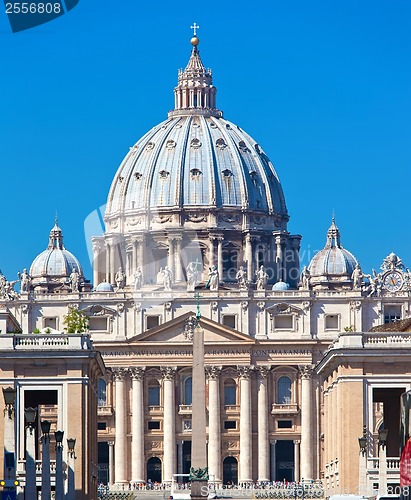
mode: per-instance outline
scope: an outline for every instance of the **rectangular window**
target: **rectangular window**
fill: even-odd
[[[228,406],[235,405],[236,405],[236,386],[234,385],[225,385],[224,390],[224,405]]]
[[[384,322],[385,324],[397,321],[401,319],[401,313],[402,309],[401,305],[391,304],[384,306]]]
[[[100,430],[106,430],[107,426],[106,422],[98,422],[97,425],[97,429]]]
[[[329,314],[325,316],[325,329],[328,330],[338,330],[339,328],[339,315],[333,315]]]
[[[236,429],[236,421],[234,420],[227,420],[229,421],[224,421],[224,429]]]
[[[274,317],[274,328],[277,329],[288,330],[292,330],[293,328],[293,316],[291,315],[278,315]]]
[[[160,428],[160,421],[149,421],[148,424],[148,429],[151,430],[159,430]]]
[[[223,325],[235,329],[236,327],[236,315],[232,315],[226,314],[227,315],[223,315],[222,320]]]
[[[89,317],[89,330],[92,331],[98,331],[107,332],[108,330],[108,318],[106,317],[101,317],[98,316],[94,317]]]
[[[278,430],[279,429],[288,429],[292,428],[292,421],[290,420],[279,420],[277,423]]]
[[[151,406],[159,406],[160,404],[160,387],[158,386],[150,386],[148,389],[148,405]]]
[[[157,326],[160,324],[160,316],[156,315],[157,316],[147,316],[146,319],[146,330],[148,330]]]
[[[44,328],[58,329],[57,328],[57,318],[55,317],[47,317],[45,318],[44,319]]]

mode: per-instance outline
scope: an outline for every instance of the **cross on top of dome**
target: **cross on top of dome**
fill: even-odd
[[[196,36],[196,30],[200,28],[201,27],[197,25],[195,21],[191,27],[190,25],[190,29],[193,29],[193,35]]]

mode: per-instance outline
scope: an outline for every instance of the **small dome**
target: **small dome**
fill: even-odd
[[[65,249],[63,242],[63,238],[62,231],[59,227],[57,221],[50,232],[48,247],[34,259],[31,265],[29,273],[32,279],[32,286],[41,286],[46,288],[42,291],[51,291],[51,289],[69,283],[71,274],[75,269],[79,276],[80,282],[84,281],[83,271],[79,261],[72,253]]]
[[[281,281],[279,281],[273,285],[272,290],[273,291],[285,291],[289,289],[290,285],[288,283]]]
[[[114,288],[113,287],[110,283],[106,282],[101,282],[100,285],[99,283],[95,289],[96,292],[114,292]]]
[[[308,268],[311,278],[311,283],[315,288],[315,285],[321,285],[325,288],[330,288],[330,285],[345,285],[350,286],[352,274],[358,262],[352,253],[342,247],[340,241],[340,233],[338,228],[335,223],[334,217],[332,223],[327,233],[327,242],[325,248],[318,252],[311,261]]]

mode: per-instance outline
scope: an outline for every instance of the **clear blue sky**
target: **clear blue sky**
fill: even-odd
[[[0,158],[2,195],[2,227],[0,245],[0,268],[9,280],[15,278],[17,271],[29,266],[36,255],[45,249],[57,209],[67,248],[80,259],[87,277],[92,279],[84,234],[84,221],[89,213],[105,203],[111,181],[127,149],[150,128],[164,119],[172,106],[178,68],[185,66],[190,53],[191,23],[199,23],[200,50],[204,64],[213,69],[214,82],[218,89],[218,106],[227,118],[240,126],[260,143],[273,162],[282,182],[291,219],[289,231],[303,235],[302,246],[303,255],[323,247],[333,210],[342,234],[342,245],[354,253],[365,271],[378,268],[385,256],[393,250],[411,267],[410,205],[411,111],[411,67],[410,62],[411,4],[410,0],[292,0],[200,2],[185,1],[169,2],[80,0],[78,6],[57,20],[34,29],[12,35],[5,12],[0,12],[1,102]]]

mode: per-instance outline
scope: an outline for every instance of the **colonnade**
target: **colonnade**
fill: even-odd
[[[143,274],[143,283],[151,283],[151,278],[147,274],[152,257],[151,252],[147,245],[147,235],[143,234],[130,236],[123,242],[116,236],[111,236],[104,239],[96,237],[93,241],[93,251],[94,259],[93,272],[94,286],[103,278],[109,283],[115,284],[115,275],[121,265],[127,277],[127,285],[134,285],[134,272],[140,267]],[[299,239],[293,239],[293,259],[286,255],[287,239],[283,236],[272,236],[272,244],[273,254],[268,260],[265,266],[277,268],[277,279],[287,280],[287,266],[298,269],[299,265],[298,259]],[[168,266],[173,271],[175,283],[184,281],[184,266],[188,265],[189,255],[184,260],[182,256],[184,251],[183,244],[183,233],[170,233],[165,238],[163,247],[167,252],[166,262]],[[248,280],[254,280],[256,267],[258,263],[255,254],[258,247],[265,253],[268,251],[268,243],[264,243],[259,235],[246,233],[239,242],[241,251],[239,259],[245,262]],[[206,258],[209,266],[217,265],[220,277],[222,280],[224,268],[224,260],[223,251],[225,239],[223,233],[210,233],[208,237]],[[125,245],[125,252],[120,250],[121,245]],[[123,257],[119,257],[122,252]],[[150,272],[154,272],[152,268]]]
[[[239,384],[239,454],[234,451],[233,456],[238,455],[239,471],[239,483],[254,481],[263,482],[276,479],[276,440],[270,439],[269,423],[270,403],[268,384],[269,366],[238,366],[236,370]],[[115,453],[110,446],[109,454],[110,460],[115,456],[114,467],[112,461],[110,467],[110,480],[120,485],[145,482],[146,476],[144,400],[144,385],[145,367],[112,368],[115,390]],[[177,368],[169,366],[160,367],[163,387],[162,412],[162,444],[153,452],[162,459],[162,482],[170,482],[174,473],[182,472],[182,443],[177,448],[178,435],[181,431],[176,428],[176,413],[175,388]],[[311,378],[312,370],[310,365],[301,367],[301,433],[294,440],[294,479],[313,477],[313,417]],[[222,483],[222,463],[224,456],[222,448],[220,376],[222,372],[222,366],[205,366],[208,388],[208,464],[210,477],[217,483]],[[131,444],[128,439],[126,376],[131,376]],[[256,373],[257,389],[257,424],[253,430],[252,414],[252,373]],[[257,456],[253,456],[253,431],[257,431]],[[257,478],[253,474],[253,462],[257,463]],[[131,455],[131,466],[128,466],[128,459]],[[131,454],[128,449],[131,445]],[[236,439],[233,435],[230,439]]]

